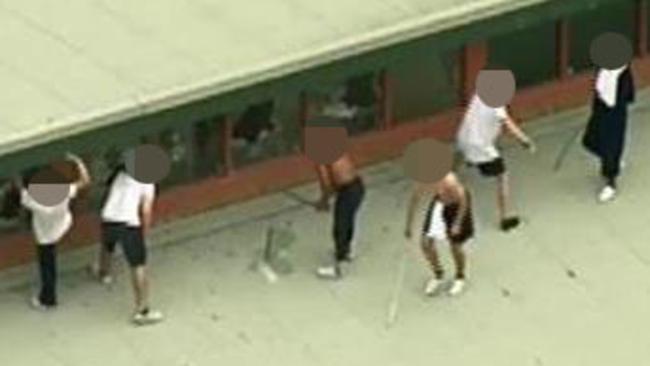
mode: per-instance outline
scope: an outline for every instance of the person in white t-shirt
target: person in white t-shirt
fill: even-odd
[[[532,152],[536,149],[532,141],[518,126],[508,113],[505,106],[497,107],[492,107],[483,102],[477,93],[472,97],[457,135],[458,147],[469,164],[477,167],[482,175],[486,177],[496,177],[498,185],[497,200],[498,211],[500,222],[500,228],[504,231],[508,231],[516,227],[520,224],[519,216],[508,213],[509,190],[505,164],[504,160],[496,146],[496,143],[502,132],[503,126],[512,135],[526,148]]]
[[[82,160],[75,156],[69,154],[69,159],[76,164],[79,179],[75,182],[69,183],[62,175],[52,168],[41,170],[27,181],[27,188],[21,187],[21,204],[31,212],[31,223],[37,246],[38,265],[41,283],[39,294],[32,298],[32,306],[41,310],[54,308],[58,303],[56,287],[57,283],[56,252],[56,246],[69,231],[73,223],[73,216],[70,210],[70,202],[77,194],[79,190],[87,186],[90,182],[90,176]]]
[[[140,182],[127,172],[125,166],[119,166],[109,180],[108,191],[101,214],[102,222],[102,240],[98,264],[93,267],[93,273],[103,282],[107,284],[111,282],[111,260],[117,244],[119,243],[131,269],[133,290],[135,299],[135,309],[132,320],[139,325],[152,324],[160,321],[164,318],[161,312],[153,310],[149,307],[149,283],[147,273],[147,249],[144,237],[152,225],[153,217],[153,208],[155,197],[155,184]]]

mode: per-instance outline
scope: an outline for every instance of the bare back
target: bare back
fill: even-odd
[[[339,159],[332,163],[327,166],[328,173],[329,173],[332,184],[336,187],[340,187],[348,184],[354,181],[358,176],[357,170],[351,158],[348,154],[343,154]]]

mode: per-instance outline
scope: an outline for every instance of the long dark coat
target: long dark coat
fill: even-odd
[[[628,104],[634,102],[635,96],[635,90],[634,81],[629,67],[619,75],[616,103],[614,107],[610,107],[603,102],[596,93],[594,93],[591,116],[586,129],[583,139],[583,144],[586,149],[600,158],[605,161],[614,162],[620,162],[625,144],[627,122]]]

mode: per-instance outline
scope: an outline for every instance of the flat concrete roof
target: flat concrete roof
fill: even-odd
[[[330,0],[322,2],[303,0],[263,0],[254,3],[210,0],[159,0],[153,1],[101,0],[66,0],[65,5],[34,0],[0,0],[0,44],[3,50],[0,65],[0,155],[20,150],[196,100],[233,90],[351,56],[549,0]]]

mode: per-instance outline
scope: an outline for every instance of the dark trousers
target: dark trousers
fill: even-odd
[[[335,258],[337,262],[344,261],[349,259],[350,251],[350,245],[354,234],[356,214],[362,202],[365,192],[364,185],[360,179],[357,179],[352,182],[340,188],[337,193],[334,211],[334,222],[333,233],[335,244]]]
[[[56,259],[56,245],[38,245],[37,250],[39,269],[41,284],[41,289],[39,295],[40,304],[48,306],[54,306],[57,304],[56,289],[57,276]]]
[[[611,109],[606,107],[601,102],[597,101],[594,105],[592,115],[588,124],[586,132],[583,138],[583,145],[592,153],[599,157],[601,161],[601,174],[608,184],[615,187],[617,178],[620,174],[620,167],[625,145],[627,125],[627,107],[624,105]]]
[[[601,173],[607,184],[612,187],[616,187],[616,180],[620,173],[621,160],[620,156],[608,156],[601,158]]]
[[[620,174],[622,157],[626,139],[627,119],[627,112],[624,110],[617,115],[620,115],[619,120],[615,121],[620,128],[616,130],[612,130],[608,135],[610,142],[606,144],[600,157],[601,161],[601,173],[608,185],[615,187],[617,178]]]

